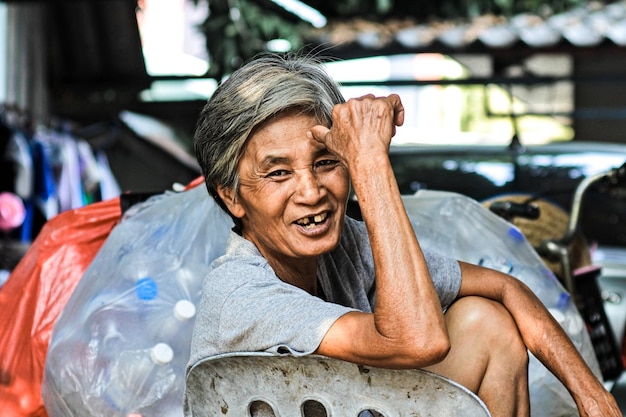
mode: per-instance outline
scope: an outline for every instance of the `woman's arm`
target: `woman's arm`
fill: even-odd
[[[497,271],[461,262],[462,274],[462,281],[459,297],[474,295],[484,297],[501,303],[509,312],[513,318],[527,347],[567,388],[576,402],[581,416],[622,416],[614,399],[592,372],[562,328],[531,290],[522,282],[515,278]]]
[[[396,126],[403,123],[404,111],[398,96],[393,95],[385,98],[363,97],[335,107],[333,114],[333,126],[329,129],[319,125],[313,129],[312,135],[340,158],[349,172],[369,234],[376,274],[376,305],[373,314],[349,313],[337,320],[325,336],[317,352],[324,355],[369,365],[400,368],[418,368],[437,362],[448,354],[449,340],[441,307],[424,258],[403,204],[388,156],[389,146]]]

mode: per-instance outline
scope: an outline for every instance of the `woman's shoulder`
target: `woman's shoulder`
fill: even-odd
[[[275,275],[267,261],[259,252],[253,244],[244,238],[232,232],[227,241],[225,253],[212,261],[208,273],[204,279],[203,284],[203,291],[215,294],[223,294],[232,292],[237,288],[251,283],[272,280]]]
[[[237,270],[241,268],[246,269],[257,267],[264,268],[268,266],[267,260],[263,257],[254,244],[236,233],[231,231],[226,244],[225,253],[211,262],[211,270],[220,269],[232,269]]]

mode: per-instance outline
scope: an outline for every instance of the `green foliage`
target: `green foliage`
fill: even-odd
[[[219,80],[230,73],[258,53],[266,50],[267,42],[274,39],[284,39],[289,41],[293,50],[298,50],[304,45],[307,31],[312,27],[307,23],[299,20],[269,0],[209,0],[209,16],[200,28],[206,36],[206,45],[211,61],[208,75]],[[357,17],[380,21],[392,18],[413,18],[416,22],[434,19],[464,19],[486,14],[509,16],[525,12],[542,13],[557,13],[587,3],[587,0],[448,0],[441,1],[423,0],[301,0],[305,3],[318,10],[330,20],[346,20]]]
[[[219,80],[236,69],[243,63],[257,54],[265,50],[268,41],[276,39],[284,39],[290,42],[293,49],[299,49],[302,45],[302,30],[307,25],[303,22],[295,23],[287,20],[272,10],[263,7],[251,0],[209,0],[209,16],[200,28],[205,35],[207,48],[210,58],[210,69],[208,75]]]

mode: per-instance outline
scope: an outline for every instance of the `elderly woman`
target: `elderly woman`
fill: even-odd
[[[216,260],[204,282],[202,300],[193,338],[190,362],[222,353],[262,351],[295,355],[318,354],[366,365],[389,368],[425,368],[461,383],[481,397],[494,416],[529,416],[527,348],[567,386],[582,416],[621,416],[614,400],[590,370],[559,325],[525,284],[505,274],[449,259],[421,247],[405,211],[388,156],[391,138],[404,119],[404,109],[397,94],[381,98],[366,96],[345,102],[338,88],[317,63],[307,58],[266,55],[249,62],[220,85],[201,113],[196,134],[196,151],[209,192],[235,222],[225,255]],[[351,182],[364,219],[363,223],[345,216]]]

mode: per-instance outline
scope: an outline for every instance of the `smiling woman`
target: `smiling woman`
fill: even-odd
[[[188,381],[211,380],[197,364],[227,353],[258,352],[299,356],[313,353],[363,365],[386,368],[425,368],[460,383],[479,396],[494,416],[529,416],[528,349],[567,386],[582,416],[621,416],[613,399],[595,376],[558,323],[524,283],[501,272],[458,261],[421,247],[403,204],[389,158],[390,141],[404,121],[405,110],[398,95],[379,97],[368,95],[344,101],[337,86],[313,59],[296,56],[263,55],[245,65],[220,85],[201,113],[196,134],[196,151],[209,192],[235,222],[224,255],[213,262],[204,283],[187,372]],[[364,220],[358,221],[345,216],[351,182]],[[193,416],[193,398],[202,398],[201,384],[187,384],[186,411]]]

